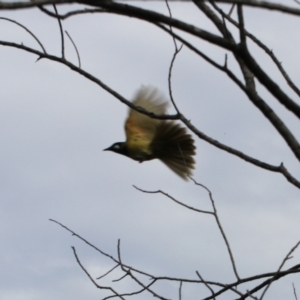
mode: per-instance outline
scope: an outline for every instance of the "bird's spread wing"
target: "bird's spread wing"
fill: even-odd
[[[153,119],[130,108],[128,117],[125,123],[125,130],[127,139],[127,143],[134,143],[138,141],[143,141],[146,143],[150,143],[153,139],[156,133],[156,131],[161,121],[157,119]],[[133,103],[135,105],[141,107],[150,112],[157,114],[165,114],[168,103],[164,96],[155,88],[150,86],[142,86],[137,92],[134,98]]]

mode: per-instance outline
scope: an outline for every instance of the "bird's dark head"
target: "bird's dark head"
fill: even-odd
[[[104,151],[110,151],[127,156],[128,156],[128,152],[125,142],[119,142],[115,143],[109,147],[103,150]]]

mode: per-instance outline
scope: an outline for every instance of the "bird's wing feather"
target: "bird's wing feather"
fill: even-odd
[[[136,139],[143,139],[151,142],[155,135],[157,128],[161,121],[157,119],[153,119],[130,108],[128,117],[125,123],[125,130],[128,143]],[[164,96],[155,88],[150,86],[142,86],[138,91],[134,98],[133,103],[135,105],[141,107],[150,112],[157,114],[165,114],[168,103]]]

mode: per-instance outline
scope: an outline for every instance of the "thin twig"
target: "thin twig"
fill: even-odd
[[[182,285],[183,285],[182,281],[180,281],[179,288],[179,300],[183,299],[182,298]]]
[[[62,20],[66,19],[70,17],[82,14],[95,13],[108,13],[110,12],[104,9],[80,9],[63,14],[56,14],[50,11],[42,6],[39,6],[39,9],[47,15],[56,19],[58,18]]]
[[[163,120],[178,120],[179,118],[178,114],[172,115],[157,115],[142,108],[133,104],[132,102],[124,98],[123,96],[112,89],[103,82],[89,73],[79,68],[75,65],[65,59],[53,55],[45,54],[41,52],[26,46],[9,42],[3,41],[0,40],[0,45],[7,46],[20,49],[38,55],[39,57],[48,59],[54,61],[58,62],[67,66],[72,70],[85,77],[91,81],[95,83],[101,87],[110,94],[129,107],[135,110],[152,118]]]
[[[143,190],[133,185],[134,188],[144,193],[148,193],[153,194],[159,193],[162,194],[170,199],[176,203],[189,209],[200,213],[211,214],[214,216],[222,236],[227,248],[235,275],[237,279],[240,279],[237,270],[234,258],[227,238],[225,233],[223,229],[218,216],[217,211],[212,195],[211,191],[208,188],[201,184],[197,182],[191,177],[190,177],[196,185],[200,186],[206,190],[209,194],[209,197],[212,204],[213,210],[213,212],[208,211],[204,210],[200,210],[185,204],[177,200],[168,194],[160,190],[154,191],[149,191]]]
[[[37,42],[41,47],[43,51],[46,54],[47,53],[43,45],[39,40],[28,28],[14,20],[8,18],[2,17],[0,17],[0,19],[8,21],[13,23],[19,26],[29,33]]]
[[[294,284],[295,283],[292,283],[294,295],[295,296],[295,300],[298,300],[296,290]]]
[[[65,32],[69,38],[73,45],[75,49],[77,55],[79,68],[81,68],[81,62],[79,53],[77,48],[76,45],[71,37],[67,31],[65,29]]]
[[[181,50],[183,46],[183,44],[181,44],[179,48],[178,48],[175,36],[171,34],[173,33],[172,27],[170,24],[170,31],[174,44],[174,46],[175,50],[169,67],[168,78],[168,86],[170,99],[177,113],[180,114],[180,113],[176,104],[173,97],[171,79],[172,75],[172,71],[175,60],[178,54]],[[170,18],[172,18],[172,15],[171,10],[168,3],[168,0],[166,0],[166,4],[168,9]]]
[[[117,279],[113,280],[113,282],[117,282],[122,280],[123,279],[128,276],[128,273],[125,273],[124,275]]]
[[[81,268],[89,278],[91,281],[97,288],[102,289],[109,290],[113,293],[118,297],[121,299],[125,300],[125,299],[122,295],[118,293],[111,287],[107,287],[98,285],[89,273],[84,267],[81,263],[77,255],[75,247],[72,247],[73,251],[75,257],[77,262]]]
[[[65,52],[64,47],[65,49],[64,42],[64,37],[63,30],[60,18],[57,18],[59,25],[61,37],[61,45],[62,59],[65,59]],[[56,6],[54,3],[53,5],[56,15],[58,15],[58,10],[57,12]]]
[[[239,4],[243,4],[249,6],[257,7],[259,8],[273,10],[295,15],[300,15],[300,9],[295,8],[290,6],[286,6],[281,4],[273,3],[269,1],[244,0],[243,0],[214,0],[217,2],[229,3],[230,4],[234,3]],[[66,3],[72,3],[72,0],[37,0],[31,1],[26,2],[22,1],[16,2],[18,1],[10,2],[0,2],[0,9],[8,9],[12,10],[15,9],[35,7],[41,5],[46,5],[55,3],[59,4]],[[182,1],[188,2],[188,0],[168,0],[173,2]],[[83,0],[77,3],[87,4],[87,0]],[[136,1],[142,1],[138,0]],[[160,0],[163,1],[165,0]]]
[[[177,106],[173,97],[172,86],[172,81],[171,79],[172,75],[172,71],[175,60],[178,54],[181,50],[183,46],[183,44],[180,44],[182,45],[178,48],[176,48],[171,61],[168,74],[168,81],[169,93],[170,99],[176,111],[179,115],[181,114]]]
[[[242,47],[246,47],[246,37],[245,32],[243,12],[242,5],[238,4],[237,7],[239,23],[240,38],[241,44]]]
[[[165,0],[166,5],[169,13],[170,18],[172,18],[172,13],[169,5],[168,0]],[[178,50],[178,46],[177,45],[176,40],[173,36],[173,41],[175,49]],[[170,31],[173,32],[172,27],[170,24],[169,28],[170,26]]]
[[[292,80],[289,76],[288,74],[283,67],[282,63],[280,62],[271,49],[270,49],[255,36],[245,29],[244,28],[245,35],[248,37],[255,43],[263,50],[267,53],[274,63],[292,90],[300,97],[300,90]],[[221,9],[220,9],[212,0],[211,3],[216,10],[221,14],[223,18],[225,18],[232,24],[238,28],[239,28],[239,24]]]
[[[210,211],[202,210],[197,209],[191,206],[185,204],[177,200],[168,194],[160,190],[154,191],[147,191],[139,188],[134,185],[132,186],[139,191],[144,192],[142,193],[155,194],[159,193],[162,194],[176,203],[184,207],[194,211],[197,212],[201,213],[214,215],[214,213]]]
[[[271,282],[278,280],[284,276],[295,273],[299,273],[300,272],[299,268],[299,264],[298,267],[296,269],[292,268],[288,269],[290,270],[279,272],[275,277],[275,274],[269,279],[263,282],[252,289],[247,291],[246,293],[236,300],[243,300],[245,299],[254,293],[260,290],[266,286]],[[202,300],[206,300],[208,299],[204,299]]]
[[[276,273],[274,274],[273,279],[275,279],[277,275],[281,270],[288,259],[289,260],[291,258],[291,254],[297,249],[300,244],[300,240],[299,242],[297,242],[295,246],[291,248],[291,249],[288,253],[283,260]],[[269,288],[273,281],[274,280],[271,280],[264,290],[260,298],[260,300],[262,300],[264,296]]]
[[[274,277],[276,274],[276,280],[287,275],[296,273],[300,273],[300,264],[298,264],[285,271],[267,273],[261,274],[246,278],[241,279],[235,282],[229,284],[219,283],[220,282],[205,281],[207,284],[222,287],[222,289],[215,293],[214,297],[212,296],[208,297],[202,300],[208,300],[213,298],[224,293],[228,290],[230,290],[238,294],[244,299],[242,294],[233,287],[235,287],[244,283],[250,282],[264,278],[269,277]],[[198,280],[181,278],[165,277],[158,277],[139,270],[128,266],[122,263],[123,267],[128,269],[130,271],[125,270],[131,278],[133,278],[138,284],[139,282],[137,279],[132,273],[131,271],[137,272],[139,274],[144,275],[154,280],[146,286],[141,283],[142,289],[133,293],[123,294],[120,296],[128,296],[137,294],[142,292],[146,290],[153,294],[149,287],[155,283],[156,281],[160,281],[164,280],[181,282],[192,283],[204,283],[204,280]],[[97,251],[103,255],[115,261],[120,265],[119,261],[113,257],[105,253],[90,243],[70,229],[57,221],[49,219],[49,220],[58,224],[78,238],[80,239]],[[262,284],[254,288],[256,292],[270,282],[270,278]],[[113,295],[103,299],[115,298],[117,296]],[[120,250],[120,244],[119,246],[119,252]],[[162,297],[161,299],[166,299]],[[249,293],[246,295],[249,296]],[[118,256],[121,257],[121,255]]]
[[[114,270],[119,266],[119,262],[118,264],[115,265],[117,266],[115,266],[107,272],[99,277],[95,279],[99,280],[103,278],[113,271]]]
[[[118,259],[121,267],[124,272],[128,275],[138,284],[143,287],[143,290],[146,290],[153,295],[153,296],[158,298],[162,300],[171,300],[166,298],[165,298],[159,295],[153,291],[149,288],[155,281],[154,281],[149,285],[145,285],[133,275],[130,269],[126,270],[126,269],[125,265],[123,265],[121,257],[121,252],[120,239],[118,239],[118,244],[117,248],[118,252]]]
[[[227,15],[228,15],[229,18],[232,14],[235,7],[235,3],[234,5],[233,3],[230,9],[230,10]]]
[[[212,295],[214,300],[215,300],[215,295],[214,297],[215,293],[214,291],[210,286],[202,277],[198,271],[196,271],[197,276],[203,281],[205,285],[210,291]]]
[[[288,145],[290,149],[300,162],[300,144],[295,136],[279,116],[265,100],[258,95],[255,86],[254,75],[264,87],[283,105],[290,111],[300,119],[300,106],[285,93],[261,67],[251,54],[245,44],[243,47],[236,45],[230,32],[226,32],[226,36],[230,37],[225,39],[234,46],[238,46],[238,50],[231,50],[240,66],[242,72],[246,83],[246,92],[249,99],[271,123]],[[220,18],[203,2],[193,0],[198,6],[215,25],[225,37],[224,27]]]
[[[228,240],[224,230],[219,219],[215,203],[213,198],[212,193],[207,187],[202,184],[197,182],[196,180],[191,177],[190,177],[194,183],[195,184],[198,186],[200,186],[206,190],[208,192],[209,196],[213,209],[214,213],[213,214],[217,223],[217,224],[222,236],[227,248],[230,258],[234,273],[237,279],[240,280],[240,278],[238,274],[236,265],[232,251]]]

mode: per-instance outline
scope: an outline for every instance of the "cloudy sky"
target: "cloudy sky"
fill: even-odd
[[[1,180],[0,203],[0,300],[101,299],[107,294],[94,286],[77,264],[70,246],[75,246],[82,263],[94,277],[99,277],[115,265],[49,219],[56,219],[107,253],[117,256],[117,242],[120,238],[123,263],[156,275],[197,279],[196,270],[207,280],[229,283],[235,280],[226,248],[213,217],[186,210],[160,194],[144,194],[134,189],[133,185],[146,190],[162,190],[183,202],[200,209],[211,210],[211,205],[206,191],[179,178],[158,160],[140,164],[123,156],[101,151],[113,143],[125,139],[123,127],[128,108],[95,84],[60,64],[45,60],[36,61],[36,55],[0,46],[1,87],[0,108],[0,176]],[[212,191],[221,222],[231,245],[240,277],[276,271],[287,253],[300,239],[300,191],[287,182],[283,176],[259,169],[196,138],[197,162],[194,178]],[[173,75],[173,93],[178,107],[200,130],[214,138],[247,154],[274,165],[284,164],[296,178],[300,179],[299,163],[272,126],[231,81],[184,47],[175,63]],[[167,75],[174,48],[172,39],[153,25],[130,18],[103,14],[96,14],[70,18],[63,22],[64,29],[70,33],[79,50],[83,68],[130,100],[140,85],[152,84],[168,95]],[[300,19],[279,13],[247,8],[245,13],[246,27],[273,50],[299,87]],[[14,19],[26,26],[40,38],[49,53],[60,56],[60,36],[57,22],[34,8],[15,12],[1,11],[0,16]],[[171,3],[173,16],[190,22],[201,28],[217,33],[216,29],[193,4]],[[265,299],[294,299],[292,282],[300,295],[300,275],[286,277],[272,285]],[[0,19],[0,39],[38,48],[37,44],[24,30],[9,22]],[[282,108],[264,88],[258,87],[259,92],[288,125],[299,140],[300,136],[299,120]],[[288,94],[299,103],[267,56],[251,44],[252,50],[260,63]],[[221,64],[227,52],[202,41],[196,41],[196,46]],[[132,291],[137,288],[128,278],[116,284],[111,282],[121,275],[117,270],[99,284],[113,284],[118,291]],[[210,295],[208,289],[184,285],[182,292],[183,299],[203,298]],[[160,283],[156,288],[166,297],[178,300],[178,283]],[[166,5],[162,3],[134,3],[167,14]],[[70,41],[66,39],[66,57],[77,64],[76,54]],[[300,262],[300,248],[285,266],[290,267]],[[233,57],[229,56],[228,65],[240,76]],[[221,299],[235,299],[234,294],[229,294]],[[153,297],[145,294],[137,299],[149,299]],[[289,0],[285,4],[296,5],[295,1]]]

